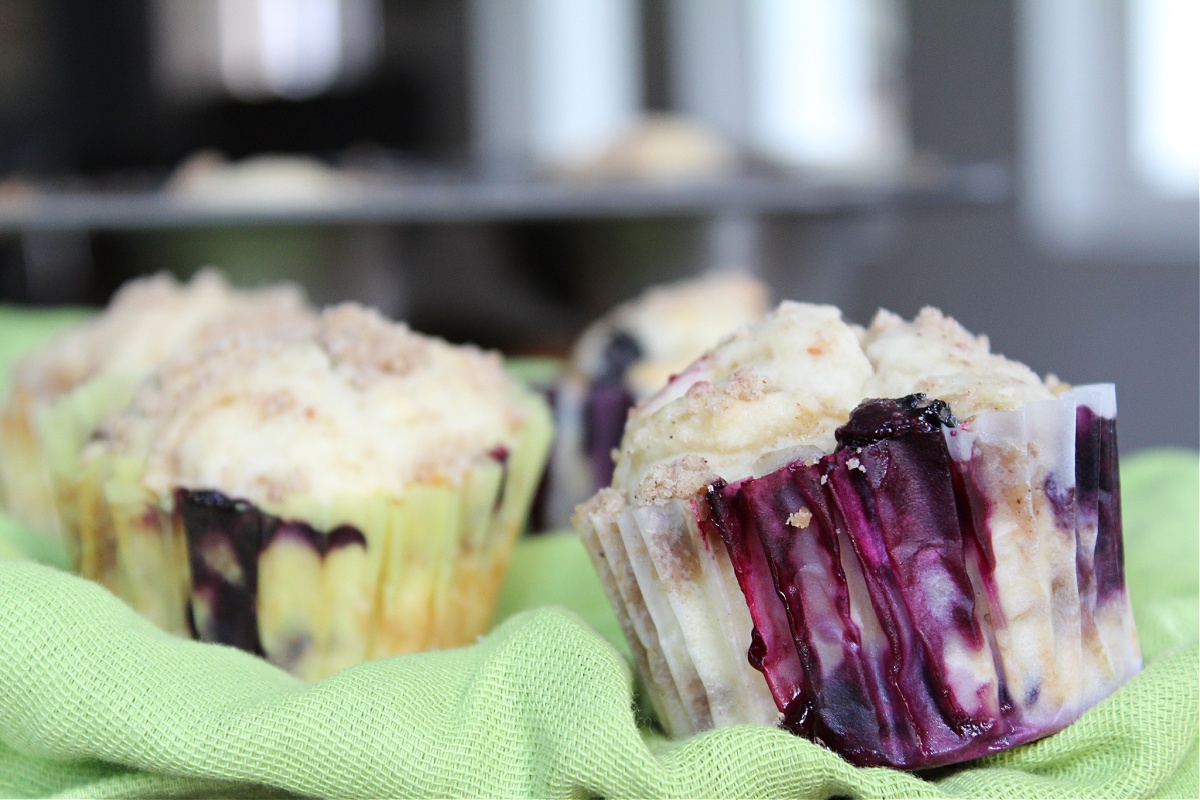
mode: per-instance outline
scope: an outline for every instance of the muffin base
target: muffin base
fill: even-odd
[[[1111,386],[1094,386],[1016,411],[981,415],[972,427],[929,424],[920,436],[851,442],[824,458],[797,461],[763,477],[710,487],[708,495],[630,509],[616,492],[602,493],[580,510],[577,521],[630,639],[640,641],[639,665],[667,730],[678,736],[714,725],[775,720],[861,764],[921,769],[965,760],[1058,731],[1140,669],[1140,654],[1123,583],[1115,431],[1115,397]]]

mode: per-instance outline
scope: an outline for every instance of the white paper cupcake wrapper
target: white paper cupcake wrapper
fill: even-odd
[[[1122,572],[1114,392],[1110,384],[1075,388],[1058,400],[1032,403],[1017,411],[983,413],[968,426],[943,427],[942,485],[929,488],[926,474],[885,475],[889,449],[865,445],[728,487],[715,486],[708,496],[631,509],[611,490],[583,506],[575,519],[625,628],[664,727],[674,736],[739,722],[777,722],[824,742],[857,763],[921,768],[969,759],[1052,733],[1068,724],[1139,670],[1141,658]],[[739,544],[721,525],[761,526],[774,544]],[[813,502],[829,504],[822,517],[791,517]],[[889,531],[863,524],[877,518]],[[896,530],[896,523],[929,528]],[[919,503],[941,504],[927,512]]]

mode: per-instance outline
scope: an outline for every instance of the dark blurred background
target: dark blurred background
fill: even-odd
[[[929,303],[991,338],[993,349],[1071,382],[1116,381],[1124,447],[1200,446],[1200,247],[1197,161],[1197,4],[1182,0],[844,0],[0,0],[0,304],[101,304],[124,279],[164,268],[185,275],[208,263],[222,267],[239,284],[295,279],[319,302],[362,299],[429,332],[520,353],[563,353],[586,321],[645,286],[712,269],[747,269],[767,280],[777,297],[836,303],[860,323],[882,306],[908,316]]]

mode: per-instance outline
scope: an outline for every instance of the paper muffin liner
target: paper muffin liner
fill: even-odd
[[[48,535],[59,535],[65,533],[57,498],[55,471],[62,463],[59,457],[63,443],[69,440],[72,447],[89,437],[103,416],[128,401],[132,393],[133,381],[119,378],[104,378],[93,380],[58,398],[48,406],[38,403],[28,392],[14,391],[0,409],[0,500],[5,511],[34,531]]]
[[[112,562],[115,558],[115,539],[110,538],[111,525],[98,519],[97,504],[103,494],[107,475],[96,473],[89,475],[80,458],[83,448],[106,416],[128,404],[132,398],[136,381],[130,377],[107,376],[91,379],[59,398],[39,415],[36,426],[37,447],[43,461],[57,525],[67,547],[73,570],[115,588]]]
[[[611,453],[619,444],[629,410],[635,405],[636,399],[632,391],[619,384],[588,383],[576,376],[570,376],[559,383],[550,395],[555,417],[555,437],[544,488],[536,512],[538,519],[546,529],[568,528],[574,507],[611,481],[614,467]]]
[[[38,533],[57,534],[59,528],[48,464],[37,434],[36,410],[32,399],[22,393],[14,392],[0,408],[0,507],[21,523]]]
[[[706,495],[631,508],[613,491],[582,506],[576,520],[630,642],[664,728],[677,737],[713,726],[746,722],[774,723],[828,746],[856,764],[920,769],[967,760],[1044,736],[1064,727],[1138,671],[1142,662],[1123,576],[1114,388],[1101,385],[1076,388],[1057,400],[1032,403],[1017,411],[984,413],[969,426],[954,425],[944,405],[913,398],[865,403],[839,432],[839,451],[821,458],[801,459],[764,476],[710,487]],[[887,432],[863,438],[859,429]]]
[[[761,675],[749,668],[745,650],[752,622],[723,545],[700,529],[696,505],[689,501],[676,500],[666,504],[633,508],[588,506],[577,517],[577,524],[631,648],[659,720],[671,735],[682,736],[716,726],[747,722],[776,723],[780,717]]]
[[[549,445],[551,421],[543,404],[530,398],[528,423],[511,451],[499,449],[460,476],[459,484],[411,483],[400,496],[348,496],[325,501],[295,494],[269,510],[205,487],[177,487],[170,498],[152,497],[141,485],[144,463],[130,459],[100,459],[86,466],[71,498],[79,516],[83,575],[98,580],[168,630],[253,651],[302,678],[315,680],[367,659],[468,644],[487,631],[511,552],[524,526]]]

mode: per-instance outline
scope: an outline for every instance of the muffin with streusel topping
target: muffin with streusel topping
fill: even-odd
[[[184,618],[164,619],[166,627],[190,627],[197,637],[254,651],[303,678],[315,679],[369,658],[466,644],[486,630],[513,543],[522,530],[552,432],[545,402],[509,377],[498,354],[422,335],[360,306],[347,304],[325,309],[313,334],[306,337],[241,336],[227,339],[204,353],[173,361],[140,384],[130,407],[106,419],[80,457],[122,551],[127,542],[168,543],[173,552],[128,551],[130,600],[146,609],[139,587],[154,585],[176,594],[173,608]],[[149,563],[162,565],[163,579],[133,574]]]
[[[205,269],[183,284],[165,272],[129,282],[118,291],[103,312],[79,324],[20,360],[13,368],[11,389],[0,405],[0,506],[28,527],[44,534],[66,533],[77,563],[82,556],[72,535],[73,520],[60,520],[54,495],[54,453],[75,447],[102,415],[127,401],[134,382],[170,357],[189,348],[204,347],[235,331],[302,330],[316,319],[298,286],[281,285],[255,290],[233,289],[216,270]]]
[[[734,723],[776,724],[828,747],[858,765],[924,768],[975,758],[1054,733],[1108,695],[1141,667],[1140,653],[1123,574],[1113,386],[1068,386],[990,351],[989,343],[932,308],[908,321],[881,311],[867,329],[845,323],[836,307],[785,302],[757,324],[746,327],[709,351],[632,412],[618,452],[612,483],[578,508],[575,520],[622,623],[661,722],[675,736]]]

